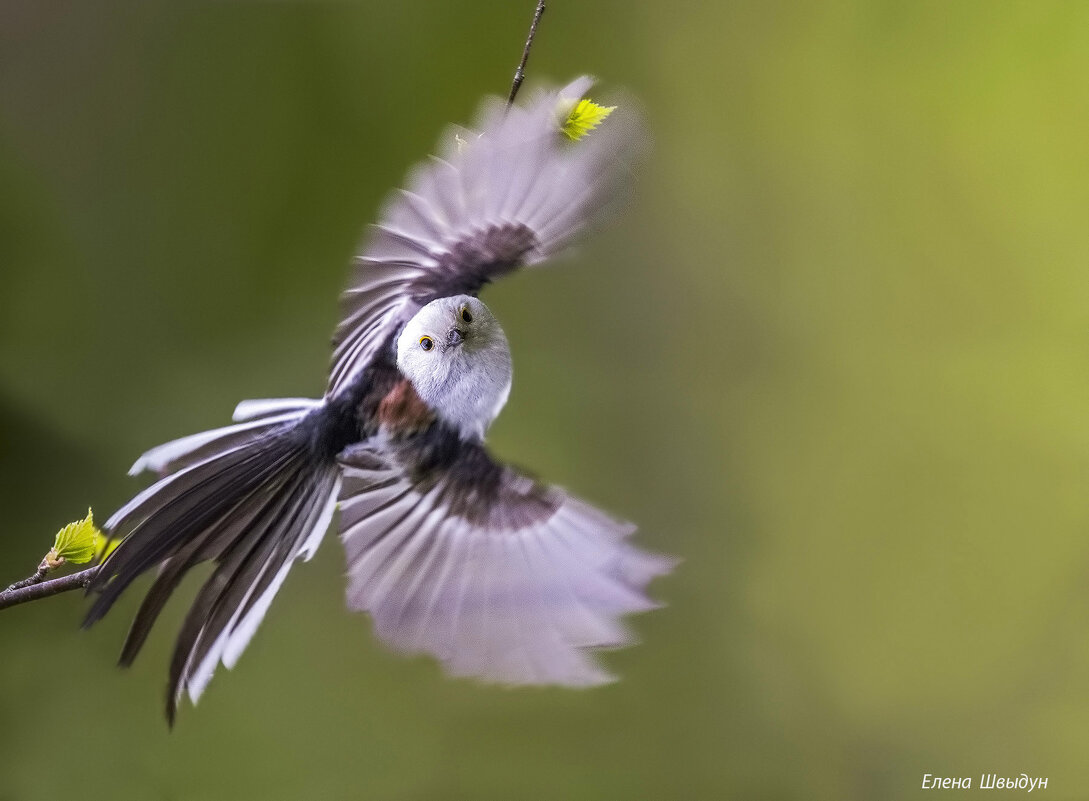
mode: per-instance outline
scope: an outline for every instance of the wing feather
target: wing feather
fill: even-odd
[[[336,395],[357,377],[419,308],[437,298],[461,294],[477,294],[486,283],[520,266],[538,263],[560,251],[611,207],[641,137],[634,115],[616,112],[587,138],[572,144],[560,134],[561,109],[581,98],[593,81],[582,77],[563,89],[541,92],[524,107],[508,108],[494,97],[483,104],[475,130],[453,128],[443,137],[438,154],[410,171],[406,188],[393,193],[357,259],[349,288],[342,294],[342,321],[336,330],[328,395]]]
[[[512,684],[592,685],[611,680],[592,655],[592,649],[621,647],[634,640],[622,621],[623,616],[657,606],[644,592],[649,580],[670,570],[672,560],[637,549],[628,539],[634,528],[554,488],[543,486],[492,460],[480,444],[461,442],[447,449],[410,438],[403,441],[354,445],[342,454],[341,528],[348,561],[348,604],[372,615],[377,636],[399,652],[431,654],[441,660],[450,674]],[[449,454],[436,461],[434,453]]]

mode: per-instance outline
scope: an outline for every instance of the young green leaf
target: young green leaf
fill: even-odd
[[[45,559],[51,568],[67,562],[78,564],[89,562],[95,557],[100,531],[94,526],[92,509],[88,509],[88,514],[85,519],[68,524],[57,533],[53,547]]]
[[[573,141],[577,141],[591,132],[615,110],[617,106],[604,107],[588,99],[582,99],[571,109],[561,127],[563,134]]]

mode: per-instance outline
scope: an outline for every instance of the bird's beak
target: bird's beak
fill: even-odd
[[[448,332],[447,345],[450,346],[457,346],[463,344],[465,337],[465,332],[461,329],[457,328],[453,328]]]

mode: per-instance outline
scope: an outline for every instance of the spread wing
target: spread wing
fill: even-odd
[[[612,203],[638,140],[636,120],[620,108],[591,134],[573,143],[559,132],[564,108],[581,98],[593,82],[584,76],[561,90],[541,93],[525,107],[507,107],[497,97],[483,103],[476,130],[453,129],[440,142],[440,156],[420,165],[409,175],[408,188],[393,194],[354,265],[349,287],[342,296],[342,321],[334,334],[334,351],[328,395],[334,395],[349,383],[417,310],[432,300],[459,294],[477,294],[484,284],[523,265],[537,263],[562,249]]]
[[[348,606],[371,613],[378,637],[400,652],[430,654],[441,660],[450,674],[510,684],[594,685],[611,680],[589,649],[620,647],[633,641],[619,618],[656,606],[643,592],[651,578],[669,571],[673,560],[637,549],[627,539],[634,529],[558,489],[542,485],[492,460],[482,445],[462,442],[435,426],[428,435],[403,444],[354,445],[341,455],[340,527],[348,562]]]

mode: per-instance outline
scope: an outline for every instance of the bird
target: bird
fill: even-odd
[[[634,526],[492,457],[485,444],[486,432],[509,398],[513,374],[510,346],[497,319],[477,295],[487,284],[515,270],[540,265],[566,250],[621,200],[644,139],[638,114],[612,114],[586,136],[564,136],[563,122],[594,83],[585,75],[558,89],[543,89],[523,105],[487,98],[471,128],[452,128],[441,137],[438,155],[412,169],[403,188],[392,194],[354,259],[336,330],[328,385],[323,397],[250,400],[239,403],[228,426],[171,441],[143,453],[129,473],[152,472],[158,479],[116,511],[104,528],[120,544],[103,560],[86,591],[93,597],[83,625],[99,621],[140,575],[156,572],[127,632],[119,662],[130,666],[180,580],[200,562],[215,563],[184,617],[169,664],[165,711],[171,727],[185,694],[196,705],[220,663],[234,669],[294,563],[311,559],[337,515],[347,564],[347,606],[371,614],[375,636],[396,652],[434,656],[449,675],[505,685],[593,686],[613,680],[597,653],[634,642],[623,617],[659,606],[646,592],[651,580],[670,571],[676,560],[632,544]]]

